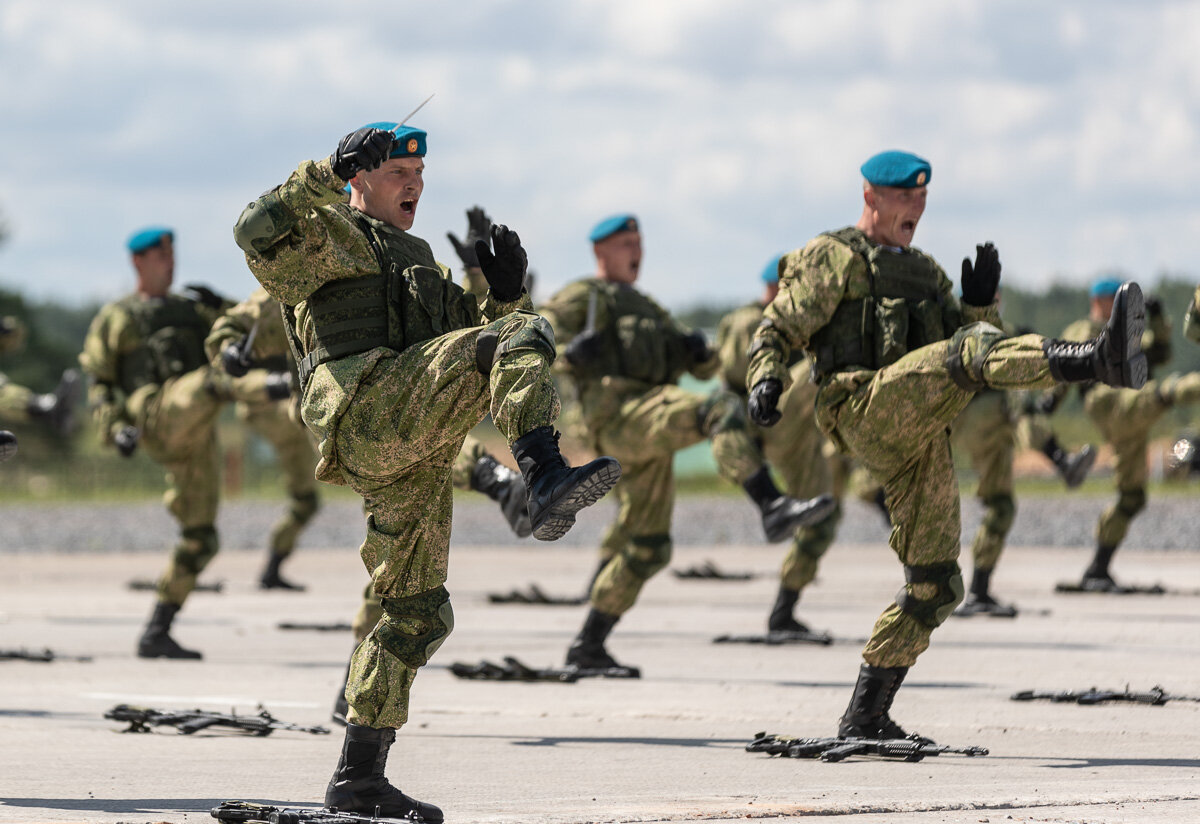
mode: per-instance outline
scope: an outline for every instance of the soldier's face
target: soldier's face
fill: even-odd
[[[864,193],[867,204],[874,214],[872,240],[883,245],[898,247],[911,246],[917,225],[925,209],[927,192],[927,187],[901,188],[876,186],[867,188]]]
[[[173,280],[174,258],[172,238],[166,237],[156,246],[133,256],[134,265],[138,275],[138,292],[151,297],[162,297],[168,293]]]
[[[375,171],[361,172],[355,179],[357,189],[361,196],[363,212],[404,231],[410,230],[414,222],[417,205],[424,187],[423,174],[425,166],[423,159],[414,157],[388,159]]]
[[[632,284],[637,280],[643,255],[640,231],[624,231],[594,244],[594,252],[600,264],[605,280],[618,283]]]

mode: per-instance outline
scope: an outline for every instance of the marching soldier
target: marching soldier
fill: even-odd
[[[7,423],[22,423],[31,422],[45,425],[62,438],[69,436],[75,427],[75,406],[79,399],[80,385],[80,376],[77,370],[69,369],[63,373],[55,390],[49,393],[39,394],[26,387],[13,382],[4,374],[0,372],[0,419]],[[27,331],[25,325],[15,316],[0,317],[0,354],[20,351],[24,345]]]

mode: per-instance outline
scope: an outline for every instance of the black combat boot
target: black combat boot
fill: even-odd
[[[1072,454],[1063,449],[1053,435],[1042,448],[1042,452],[1048,457],[1058,470],[1067,488],[1075,488],[1082,484],[1090,471],[1096,459],[1096,453],[1091,445],[1086,444],[1076,453]]]
[[[1145,384],[1148,374],[1147,358],[1141,351],[1141,339],[1145,326],[1145,311],[1142,293],[1137,283],[1125,282],[1117,291],[1109,321],[1096,338],[1082,343],[1044,339],[1043,349],[1048,359],[1050,374],[1059,382],[1082,382],[1099,381],[1111,386],[1138,389]]]
[[[280,571],[280,566],[287,557],[271,552],[268,557],[267,563],[260,577],[259,583],[260,589],[266,590],[273,589],[301,592],[305,591],[305,586],[291,582],[281,576]]]
[[[876,739],[907,738],[908,734],[890,718],[888,713],[895,695],[908,671],[908,667],[877,668],[865,663],[861,665],[852,699],[840,721],[838,733],[839,737],[858,737]],[[917,736],[920,741],[934,743],[928,739]]]
[[[952,614],[959,617],[967,617],[977,614],[987,614],[999,617],[1016,617],[1017,611],[1014,606],[996,601],[990,594],[990,577],[992,570],[975,567],[973,572],[971,586],[969,591],[964,601]]]
[[[570,646],[566,658],[566,666],[584,669],[608,669],[622,666],[606,651],[604,644],[620,616],[609,615],[592,608],[589,612],[582,628]]]
[[[387,754],[397,735],[394,728],[374,728],[348,723],[341,757],[326,792],[325,807],[342,811],[389,818],[408,818],[428,824],[441,824],[444,815],[438,807],[411,798],[389,783],[385,775]]]
[[[581,467],[572,468],[567,464],[558,448],[559,433],[548,426],[537,428],[517,439],[511,447],[527,487],[527,507],[532,533],[539,540],[549,541],[559,539],[574,525],[576,512],[600,500],[620,479],[620,463],[612,457],[602,456]]]
[[[1109,571],[1109,565],[1116,550],[1115,546],[1098,545],[1092,560],[1085,572],[1080,585],[1085,591],[1106,592],[1116,590],[1118,586]]]
[[[348,722],[349,705],[345,695],[348,684],[351,664],[348,661],[345,671],[343,679],[337,695],[331,717],[332,721],[342,726],[347,726]]]
[[[470,479],[470,488],[483,493],[499,504],[503,514],[515,534],[520,538],[528,537],[532,532],[527,504],[525,482],[521,475],[496,461],[491,455],[484,455],[475,464]]]
[[[0,462],[6,461],[17,453],[18,449],[18,439],[12,432],[5,430],[0,430]]]
[[[799,590],[792,590],[781,586],[768,620],[768,632],[791,632],[806,633],[810,631],[808,627],[794,618],[793,611],[800,596]]]
[[[200,652],[183,648],[169,636],[169,630],[180,607],[173,604],[158,602],[146,627],[138,643],[137,655],[142,658],[164,658],[194,660],[203,659]]]
[[[80,375],[77,370],[69,369],[64,371],[54,392],[45,394],[35,395],[28,401],[27,412],[31,419],[43,422],[59,435],[66,438],[75,429],[75,407],[77,403],[80,387]]]
[[[782,494],[773,482],[768,467],[764,466],[743,483],[743,488],[761,512],[761,521],[767,540],[772,543],[781,542],[791,536],[797,528],[811,526],[832,514],[837,506],[831,495],[823,495],[804,501]]]

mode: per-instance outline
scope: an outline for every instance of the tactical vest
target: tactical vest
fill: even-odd
[[[636,290],[609,286],[597,280],[590,285],[589,302],[593,295],[599,301],[603,301],[609,322],[600,332],[604,339],[603,351],[583,368],[581,377],[594,378],[612,375],[657,385],[675,383],[690,366],[691,360],[682,338],[672,324],[663,320],[656,305]]]
[[[383,347],[401,351],[410,346],[481,322],[478,301],[442,273],[427,242],[367,217],[356,211],[355,217],[377,259],[382,273],[359,278],[335,280],[321,286],[305,301],[312,343],[306,354],[295,352],[302,385],[318,364]],[[285,307],[283,316],[294,344],[299,348],[295,314]]]
[[[122,300],[119,304],[133,321],[138,333],[139,345],[120,359],[118,384],[127,395],[147,384],[160,384],[171,378],[193,370],[207,363],[203,344],[212,324],[199,313],[196,302],[177,296],[169,296],[165,299],[144,300],[135,294]]]
[[[908,352],[946,338],[962,324],[961,313],[953,303],[947,303],[940,289],[939,271],[931,257],[913,250],[896,251],[872,244],[856,227],[847,227],[824,234],[848,246],[866,262],[870,288],[869,297],[840,303],[829,322],[811,337],[809,351],[813,358],[813,372],[818,381],[835,372],[850,369],[876,370],[892,364]]]

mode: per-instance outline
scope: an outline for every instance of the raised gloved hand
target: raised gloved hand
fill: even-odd
[[[188,298],[205,306],[214,309],[222,309],[227,303],[226,299],[205,285],[193,283],[185,285],[183,288]]]
[[[690,357],[693,364],[703,363],[711,357],[711,351],[708,345],[707,340],[703,332],[699,330],[694,330],[683,338],[683,344]]]
[[[761,426],[767,427],[775,425],[781,419],[781,414],[777,408],[778,402],[782,393],[782,383],[778,379],[766,378],[755,384],[750,393],[747,406],[749,416],[753,422]]]
[[[124,457],[128,457],[132,456],[140,440],[140,430],[136,427],[131,425],[127,425],[117,432],[114,438],[114,444],[120,454]]]
[[[973,267],[969,258],[963,258],[961,281],[964,303],[979,307],[990,306],[995,300],[1000,278],[1001,268],[997,250],[990,241],[982,245],[977,245],[976,261]]]
[[[224,371],[229,375],[236,378],[245,376],[251,368],[250,352],[246,350],[247,338],[243,337],[239,340],[230,343],[221,351],[221,361]]]
[[[521,296],[528,262],[526,253],[516,232],[501,224],[494,224],[490,231],[492,250],[484,239],[475,242],[475,251],[481,268],[495,300],[504,303],[516,300]]]
[[[1152,295],[1144,297],[1144,306],[1147,319],[1156,319],[1163,317],[1163,307],[1161,299],[1157,296]]]
[[[268,399],[275,400],[279,400],[290,397],[293,391],[292,380],[292,374],[289,372],[269,372],[265,380],[265,388]]]
[[[477,268],[481,265],[474,245],[479,241],[487,242],[492,225],[491,220],[482,207],[476,206],[467,211],[468,230],[464,241],[460,241],[453,232],[447,232],[447,237],[451,243],[465,268]]]
[[[584,332],[576,336],[563,350],[563,356],[573,366],[583,368],[594,362],[603,353],[603,339],[599,332],[593,330]]]
[[[349,181],[361,171],[371,171],[378,168],[391,153],[396,137],[391,131],[369,127],[364,127],[344,136],[329,159],[333,170],[342,180]]]

